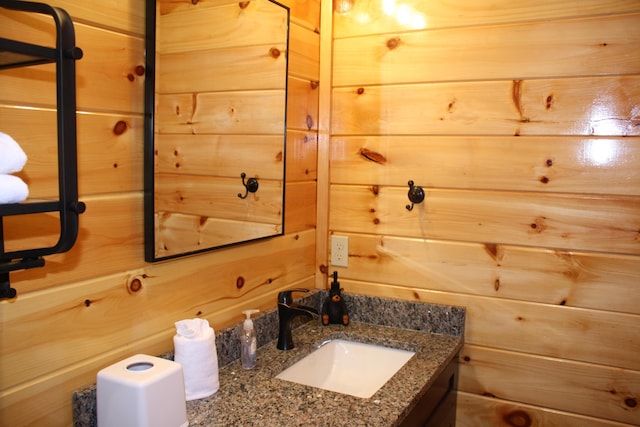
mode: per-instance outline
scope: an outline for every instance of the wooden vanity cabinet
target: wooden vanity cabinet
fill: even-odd
[[[400,424],[401,427],[455,427],[456,409],[456,396],[458,373],[458,364],[456,355],[427,391],[420,399],[414,408]]]

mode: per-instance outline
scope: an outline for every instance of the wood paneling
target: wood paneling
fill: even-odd
[[[640,15],[629,14],[617,16],[493,26],[407,32],[336,40],[334,46],[334,85],[339,86],[410,83],[430,81],[455,81],[541,78],[549,76],[564,77],[628,74],[640,73],[640,51],[636,47],[640,42],[640,29],[637,25]]]
[[[386,2],[361,0],[345,15],[334,14],[328,233],[349,236],[349,267],[335,267],[347,292],[466,306],[465,347],[461,356],[457,426],[640,426],[640,366],[637,361],[640,331],[640,196],[638,107],[640,103],[640,4],[630,1],[542,1],[418,1]],[[409,179],[426,189],[426,201],[407,211]]]
[[[477,296],[466,294],[459,289],[450,287],[451,291],[441,291],[401,285],[382,284],[374,282],[356,282],[342,278],[341,283],[348,290],[383,295],[387,290],[385,286],[392,288],[388,292],[396,296],[414,299],[435,300],[439,303],[467,307],[467,316],[465,332],[465,342],[470,345],[482,346],[539,356],[558,358],[638,371],[640,364],[635,354],[640,344],[636,338],[640,332],[640,316],[636,314],[618,313],[528,302]],[[630,392],[635,396],[635,388]],[[345,272],[343,277],[350,274]]]
[[[543,304],[640,314],[640,308],[636,299],[628,297],[637,293],[640,287],[640,270],[637,266],[638,256],[619,256],[606,253],[584,253],[506,245],[445,241],[377,235],[349,234],[349,275],[358,281],[373,282],[377,281],[393,285],[440,291],[451,291],[473,295],[534,302]]]
[[[277,224],[262,223],[255,220],[245,220],[239,221],[231,219],[206,217],[200,215],[161,211],[155,215],[155,226],[157,231],[156,240],[156,257],[165,257],[202,251],[208,248],[226,246],[235,244],[239,241],[250,241],[281,234],[282,228]]]
[[[283,176],[283,163],[284,151],[282,135],[227,135],[215,134],[211,135],[191,134],[158,134],[155,139],[156,149],[156,170],[159,174],[215,176],[217,177],[240,178],[240,163],[246,170],[258,175],[261,179],[282,180]]]
[[[288,183],[286,187],[285,208],[285,231],[287,234],[299,232],[314,226],[316,222],[316,182],[295,182],[293,183]]]
[[[318,107],[320,114],[318,126],[318,181],[317,190],[316,261],[317,271],[315,279],[316,287],[321,288],[327,288],[329,273],[328,264],[329,216],[330,150],[332,103],[332,86],[331,82],[333,58],[332,52],[333,40],[333,31],[328,29],[332,24],[332,16],[333,4],[326,1],[321,5],[321,18],[323,25],[320,44],[320,53],[322,60],[320,64],[320,75],[322,83],[319,94]]]
[[[440,83],[436,84],[362,86],[335,89],[333,96],[332,133],[340,135],[499,135],[635,136],[640,135],[637,106],[640,95],[640,76],[589,78]]]
[[[319,53],[319,35],[315,32],[311,32],[304,28],[296,25],[290,25],[289,51],[290,57],[289,71],[290,75],[297,77],[314,81],[318,81]]]
[[[638,234],[640,223],[640,199],[620,196],[588,196],[506,192],[430,189],[425,190],[425,201],[410,212],[405,207],[408,201],[406,188],[375,186],[352,186],[336,185],[331,188],[332,215],[329,222],[332,229],[342,231],[478,242],[542,247],[565,250],[601,251],[614,253],[640,255],[640,240]]]
[[[292,130],[287,133],[286,159],[285,174],[287,183],[311,180],[315,180],[317,173],[317,133],[313,132],[304,132]]]
[[[3,325],[2,342],[3,356],[2,385],[12,387],[46,374],[53,365],[61,368],[79,363],[87,357],[126,346],[131,342],[160,332],[169,340],[174,322],[184,317],[203,316],[215,324],[215,313],[229,310],[229,300],[238,301],[239,297],[250,295],[254,297],[265,292],[266,288],[274,290],[307,277],[314,245],[313,232],[308,231],[295,236],[284,236],[268,240],[260,245],[232,248],[221,251],[219,256],[192,257],[170,263],[147,265],[127,273],[120,273],[92,280],[91,287],[76,285],[65,290],[57,289],[50,291],[56,297],[47,302],[37,294],[24,296],[20,304],[7,304],[3,309]],[[127,283],[137,277],[141,283],[141,289],[135,293]],[[243,255],[254,260],[251,270],[247,272]],[[55,334],[48,332],[50,325],[56,325]],[[242,287],[237,286],[238,277],[244,278]],[[74,348],[73,354],[69,354],[68,348],[71,344]],[[108,330],[102,326],[106,321],[111,325]],[[241,312],[232,316],[240,320]]]
[[[273,224],[281,224],[282,198],[282,181],[260,180],[259,191],[249,194],[245,200],[237,196],[243,189],[240,177],[231,179],[202,176],[192,176],[156,174],[155,180],[156,212],[178,212],[209,217],[240,220],[248,218],[258,222],[267,222]]]
[[[320,0],[282,0],[278,2],[290,8],[291,22],[301,26],[308,30],[318,32],[320,27]]]
[[[502,0],[492,1],[490,5],[474,0],[457,0],[453,2],[445,0],[404,0],[400,3],[387,3],[386,7],[380,7],[380,0],[359,0],[354,2],[351,13],[334,15],[334,33],[337,38],[343,38],[363,35],[388,33],[406,31],[407,27],[435,29],[451,27],[473,27],[491,25],[564,19],[580,17],[597,16],[604,14],[620,14],[640,11],[640,6],[636,0],[609,0],[605,8],[601,0],[573,0],[532,2],[528,0]],[[422,19],[413,20],[414,25],[411,25],[411,15]]]
[[[262,89],[281,89],[285,87],[286,81],[283,77],[286,69],[285,55],[286,47],[281,40],[271,44],[263,44],[212,50],[167,54],[160,54],[158,72],[159,78],[158,91],[162,93],[175,93]]]
[[[493,397],[460,391],[457,396],[458,408],[456,422],[456,426],[475,427],[484,427],[488,425],[499,427],[511,427],[521,425],[544,426],[581,427],[628,427],[633,424],[615,422],[568,412],[531,405],[514,403]]]
[[[81,215],[78,242],[70,252],[48,257],[43,268],[10,273],[12,284],[18,291],[18,299],[0,302],[0,425],[71,426],[71,391],[94,381],[98,370],[135,353],[160,354],[172,348],[173,321],[200,316],[208,319],[216,330],[242,320],[241,310],[256,308],[265,311],[274,307],[278,291],[289,288],[314,286],[316,153],[317,131],[306,123],[317,123],[317,95],[310,82],[318,80],[318,51],[307,50],[310,41],[318,38],[319,0],[288,0],[297,30],[292,32],[292,45],[301,46],[301,53],[289,55],[290,68],[300,73],[288,79],[302,83],[288,94],[290,109],[286,157],[275,154],[281,164],[286,159],[288,205],[284,236],[228,248],[203,255],[153,264],[144,263],[142,190],[144,45],[144,2],[123,2],[109,5],[93,1],[78,4],[55,0],[53,4],[67,8],[76,23],[77,44],[84,50],[84,58],[78,62],[78,152],[80,199],[87,204],[87,211]],[[0,129],[14,136],[27,152],[29,160],[21,176],[28,180],[32,195],[53,196],[57,195],[55,150],[54,75],[51,65],[0,72]],[[17,34],[36,42],[51,40],[50,24],[41,19],[19,19],[1,12],[0,35]],[[32,232],[54,235],[57,218],[37,217],[5,221],[4,233],[20,237]],[[238,135],[217,135],[218,140],[230,141],[248,133],[241,129],[270,121],[256,116],[244,119]],[[237,0],[201,1],[197,7],[228,7],[239,12]],[[267,132],[255,137],[252,148],[263,148],[271,137]],[[171,2],[173,9],[194,8],[191,1]],[[284,111],[284,89],[286,81],[280,83],[279,107]],[[180,156],[195,156],[185,145],[180,145]],[[245,69],[248,84],[254,84],[250,69]],[[259,29],[251,28],[244,35],[257,35]],[[165,158],[169,167],[180,158]],[[278,126],[281,133],[285,124],[284,119]],[[245,155],[234,150],[229,156]],[[267,59],[268,48],[260,53]],[[137,292],[134,283],[143,285]]]
[[[171,1],[160,0],[159,6],[162,24],[157,35],[158,51],[165,54],[207,50],[211,48],[211,39],[216,40],[216,50],[234,46],[247,46],[261,44],[280,43],[283,30],[287,27],[286,15],[282,9],[268,2],[258,1],[243,5],[236,1],[232,2],[226,1],[221,4],[214,2],[182,2],[179,7],[173,7]]]
[[[75,26],[76,34],[76,45],[84,51],[84,57],[76,63],[77,79],[77,107],[79,111],[106,112],[115,112],[119,114],[143,113],[144,59],[143,38],[92,27],[79,23]],[[55,66],[52,64],[2,71],[2,90],[0,98],[3,102],[15,105],[55,108]],[[39,19],[29,19],[11,20],[0,14],[2,24],[0,34],[10,38],[17,34],[21,34],[21,40],[48,45],[53,45],[54,27]]]
[[[609,420],[634,424],[638,421],[637,401],[632,395],[640,386],[640,372],[625,370],[558,359],[538,357],[466,345],[460,357],[460,377],[459,388],[465,392],[530,403],[539,406],[603,418]]]
[[[591,314],[597,315],[598,311],[584,312],[586,323],[578,321],[572,316],[559,314],[558,318],[546,320],[546,315],[536,318],[527,318],[527,314],[514,308],[511,302],[500,303],[490,298],[473,297],[455,290],[445,292],[419,289],[409,286],[394,286],[379,283],[351,281],[343,278],[341,282],[346,293],[363,293],[378,296],[427,301],[435,303],[467,307],[465,338],[467,343],[460,357],[459,390],[479,396],[496,397],[513,406],[514,401],[538,407],[530,414],[525,406],[518,406],[522,411],[514,421],[505,422],[500,412],[493,412],[494,400],[484,399],[480,408],[466,408],[466,400],[458,401],[458,413],[479,412],[501,417],[469,420],[464,415],[459,425],[521,425],[519,420],[535,419],[538,412],[561,410],[571,412],[572,418],[596,417],[602,425],[619,425],[608,421],[616,421],[637,425],[639,375],[637,369],[628,369],[577,360],[572,356],[581,353],[592,357],[587,349],[601,347],[598,351],[613,361],[620,349],[624,350],[637,345],[636,334],[618,338],[618,332],[630,324],[636,329],[640,323],[637,315],[619,324],[615,321],[594,334],[590,327]],[[562,357],[552,352],[548,354],[533,353],[529,350],[513,351],[500,349],[499,341],[517,343],[526,349],[531,340],[536,345],[547,339],[547,333],[555,334],[555,340],[550,347],[564,346],[569,352]],[[530,321],[540,327],[530,324],[531,331],[508,332],[515,322],[526,323]],[[559,313],[574,310],[563,307],[556,307]],[[477,340],[472,329],[486,336]],[[628,360],[635,366],[634,356],[629,353]],[[577,334],[565,334],[572,328]],[[593,341],[583,346],[584,339]],[[503,322],[510,316],[513,321]],[[490,334],[494,339],[486,339]]]
[[[161,133],[204,134],[283,134],[284,124],[284,118],[282,114],[274,118],[273,112],[285,112],[285,94],[284,90],[266,90],[247,92],[218,92],[194,94],[167,94],[158,96],[156,115],[157,132]]]
[[[49,257],[43,269],[11,273],[19,299],[2,303],[0,424],[70,425],[70,391],[94,380],[98,369],[137,352],[160,353],[171,347],[172,321],[203,315],[217,328],[240,320],[243,308],[273,308],[277,291],[286,287],[324,285],[323,275],[327,233],[350,236],[349,268],[335,267],[347,292],[466,306],[469,310],[456,422],[462,426],[551,425],[601,427],[639,425],[638,334],[640,301],[638,107],[640,103],[639,6],[636,0],[493,1],[403,1],[404,10],[423,15],[423,27],[409,29],[400,15],[383,11],[378,0],[357,0],[351,14],[331,17],[331,3],[324,2],[321,45],[319,0],[284,0],[291,9],[287,122],[285,236],[185,259],[145,265],[142,251],[141,131],[143,65],[142,4],[103,5],[96,2],[78,5],[55,1],[72,12],[85,58],[78,63],[78,108],[92,114],[79,116],[80,196],[87,204],[78,245],[67,254]],[[56,188],[47,155],[54,92],[50,67],[0,73],[2,123],[36,152],[24,172],[36,194],[49,194]],[[15,21],[1,16],[0,32],[16,32],[37,40],[51,38],[42,20]],[[411,212],[405,209],[409,178],[426,188],[428,198]],[[239,11],[237,0],[200,1],[203,5]],[[186,0],[169,4],[175,10],[194,7]],[[142,291],[129,293],[128,284],[141,279]],[[240,276],[245,287],[236,288]]]
[[[80,228],[77,242],[69,252],[53,255],[46,258],[46,264],[44,268],[17,271],[11,274],[12,283],[16,284],[19,295],[48,288],[59,287],[65,284],[74,283],[105,275],[126,271],[143,265],[139,258],[143,256],[143,219],[141,215],[132,215],[132,212],[143,212],[142,193],[124,193],[120,195],[110,195],[91,197],[81,197],[87,208],[80,218]],[[9,235],[25,228],[43,227],[42,221],[34,224],[33,219],[26,217],[14,217],[16,227],[5,227],[5,232]],[[49,234],[55,233],[55,221],[44,222],[45,231]]]
[[[288,83],[287,94],[288,98],[287,105],[287,127],[291,129],[306,130],[312,130],[317,131],[319,117],[318,110],[318,98],[319,94],[318,87],[318,82],[313,80],[303,80],[296,78],[290,78]]]
[[[78,155],[81,160],[78,165],[79,174],[82,178],[78,183],[80,198],[98,194],[142,191],[142,169],[143,121],[142,116],[94,113],[85,113],[77,115]],[[16,139],[28,156],[28,164],[24,171],[18,174],[30,187],[30,197],[35,198],[57,197],[58,191],[57,164],[51,161],[57,154],[56,113],[51,110],[40,109],[36,110],[6,107],[0,107],[0,129]]]
[[[140,37],[144,37],[145,11],[145,7],[144,2],[140,1],[136,2],[102,2],[99,7],[95,7],[89,2],[78,2],[74,0],[60,0],[56,2],[56,6],[61,7],[69,13],[73,18],[75,22],[81,22],[93,26],[108,29],[120,30],[125,33],[131,33]]]
[[[550,136],[546,137],[484,136],[395,136],[336,137],[332,139],[331,152],[331,181],[337,184],[354,184],[366,182],[375,185],[391,185],[406,186],[408,173],[416,184],[424,187],[588,194],[640,195],[640,145],[635,140],[621,137],[613,138],[573,137]],[[611,186],[609,179],[616,181],[616,186]],[[420,167],[410,167],[418,162]]]
[[[37,293],[23,297],[21,302],[3,307],[3,328],[2,341],[3,355],[2,384],[7,386],[8,398],[2,400],[2,415],[19,426],[31,422],[42,425],[69,425],[71,390],[95,380],[96,370],[137,352],[160,353],[172,348],[173,322],[185,318],[202,317],[208,319],[215,329],[241,320],[243,308],[254,307],[264,310],[274,306],[275,296],[279,290],[297,285],[312,286],[307,282],[315,244],[313,230],[294,236],[283,236],[257,245],[231,248],[212,254],[152,265],[52,290],[45,295]],[[64,404],[67,418],[64,423],[52,422],[48,413],[36,410],[44,400]],[[64,400],[59,398],[60,390],[35,399],[35,393],[50,383],[57,383],[68,376],[74,380],[65,385]],[[138,279],[142,286],[139,291],[133,292],[129,284]],[[246,260],[252,260],[251,272],[246,269]],[[244,287],[237,287],[239,277],[243,279]],[[58,367],[55,375],[50,375],[52,366]],[[29,335],[28,339],[17,338],[24,333]],[[11,412],[15,403],[17,412]],[[52,333],[53,324],[57,333]]]

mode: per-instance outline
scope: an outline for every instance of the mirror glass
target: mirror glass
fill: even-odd
[[[147,0],[147,61],[145,97],[145,255],[146,261],[156,261],[283,234],[284,230],[284,181],[289,11],[287,7],[270,0],[233,1],[225,0],[202,1],[192,0]]]

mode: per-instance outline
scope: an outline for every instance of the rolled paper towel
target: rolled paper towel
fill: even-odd
[[[0,174],[9,174],[21,171],[27,161],[27,157],[25,153],[16,141],[10,136],[4,133],[0,132]]]
[[[18,177],[13,175],[0,174],[0,204],[17,203],[24,201],[28,197],[29,193],[27,184]]]
[[[218,391],[219,385],[218,362],[214,331],[209,325],[208,320],[196,318],[179,321],[175,323],[177,334],[173,337],[174,343],[174,361],[182,365],[185,385],[185,393],[187,401],[208,397]]]

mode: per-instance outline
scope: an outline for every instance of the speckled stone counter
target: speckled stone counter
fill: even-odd
[[[293,331],[295,349],[282,351],[276,349],[277,329],[277,311],[266,313],[254,321],[259,336],[258,365],[254,370],[242,370],[239,360],[239,325],[216,334],[220,369],[220,390],[211,397],[187,402],[189,426],[393,426],[398,424],[462,347],[465,312],[463,308],[353,295],[345,295],[352,319],[349,326],[336,325],[322,326],[318,320],[305,323]],[[369,400],[306,386],[274,378],[277,374],[312,352],[323,341],[339,338],[415,351],[415,355],[379,390]],[[95,383],[73,393],[75,426],[95,426]],[[319,292],[300,302],[319,307],[326,293]],[[162,355],[171,358],[172,354]]]
[[[277,350],[274,344],[261,347],[258,353],[259,366],[255,370],[244,371],[237,360],[220,370],[221,389],[211,397],[187,403],[190,426],[353,426],[392,426],[397,424],[404,416],[460,348],[461,338],[355,322],[346,327],[335,325],[324,327],[317,322],[309,322],[294,331],[295,348],[285,352]],[[323,341],[337,338],[382,345],[416,351],[411,360],[368,400],[276,379],[276,375],[311,352]]]

